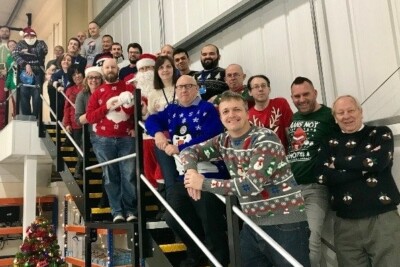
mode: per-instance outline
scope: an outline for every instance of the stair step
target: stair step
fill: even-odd
[[[74,156],[76,157],[72,156],[67,156],[69,157],[63,157],[64,161],[73,162],[74,162],[78,161],[78,157]],[[93,162],[93,163],[97,164],[97,159],[93,157],[91,158],[89,158],[89,162]],[[70,150],[68,151],[74,151],[74,149]]]
[[[47,129],[47,132],[50,134],[56,134],[56,129],[54,128],[52,129]],[[65,134],[64,130],[60,130],[61,134]]]
[[[165,253],[170,253],[186,251],[187,249],[184,243],[175,243],[173,244],[165,244],[159,245],[160,249]]]
[[[104,193],[89,193],[89,198],[101,198],[103,194]]]
[[[90,172],[95,173],[102,173],[102,170],[99,166],[99,168],[97,168],[90,170]],[[75,168],[74,167],[70,167],[68,168],[71,173],[74,173],[75,172]]]
[[[106,214],[111,213],[111,208],[107,207],[105,208],[91,208],[92,214]],[[158,211],[158,206],[156,205],[149,205],[145,207],[146,212],[147,211]],[[101,194],[100,192],[99,194]]]
[[[90,179],[89,181],[89,185],[101,185],[102,183],[102,179]],[[76,180],[76,181],[78,185],[82,185],[83,184],[83,180]]]
[[[64,152],[70,152],[74,151],[74,147],[61,147],[60,150]]]
[[[51,137],[51,139],[54,143],[58,140],[57,139],[56,137]],[[66,138],[64,137],[60,138],[61,143],[62,142],[65,142]]]

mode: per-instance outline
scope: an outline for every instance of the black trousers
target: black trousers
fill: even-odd
[[[187,191],[182,182],[177,182],[172,187],[169,196],[169,203],[181,218],[204,244],[222,265],[228,265],[229,261],[229,251],[226,230],[226,225],[225,206],[214,194],[207,192],[201,192],[201,200],[195,201],[188,195]],[[166,215],[166,221],[169,226],[181,239],[187,247],[187,253],[189,257],[199,257],[202,252],[194,242],[172,216],[168,212]]]

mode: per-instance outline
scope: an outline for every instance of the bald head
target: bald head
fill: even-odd
[[[225,81],[227,84],[230,90],[234,92],[240,92],[243,88],[243,84],[246,77],[246,76],[243,71],[243,68],[238,64],[230,64],[225,70]]]
[[[195,79],[191,76],[187,75],[183,75],[177,80],[176,87],[176,92],[180,105],[184,106],[186,107],[191,105],[192,103],[196,98],[198,94],[198,86]]]

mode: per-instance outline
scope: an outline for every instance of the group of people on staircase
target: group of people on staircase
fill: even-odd
[[[271,83],[269,78],[262,74],[250,76],[245,86],[246,75],[240,64],[232,63],[224,69],[219,66],[221,55],[217,45],[207,44],[200,49],[200,60],[203,70],[191,71],[189,55],[185,49],[165,45],[157,55],[144,53],[139,43],[132,43],[127,46],[128,60],[122,62],[122,46],[109,35],[101,36],[96,22],[90,22],[89,29],[90,36],[82,44],[76,36],[69,39],[67,53],[59,55],[58,62],[49,65],[51,79],[47,90],[54,90],[63,108],[57,110],[57,116],[80,146],[83,124],[89,123],[91,144],[99,163],[135,153],[134,90],[141,88],[142,119],[147,130],[143,137],[145,175],[155,187],[164,182],[166,200],[224,267],[229,265],[229,252],[226,231],[225,206],[214,194],[237,195],[243,212],[300,263],[304,266],[321,266],[323,260],[321,239],[327,213],[331,210],[335,211],[334,240],[339,266],[392,266],[400,261],[400,218],[397,211],[400,195],[391,172],[394,154],[393,134],[389,128],[364,125],[361,106],[355,97],[349,95],[337,97],[331,108],[317,102],[318,93],[310,79],[300,76],[294,79],[290,87],[291,101],[298,111],[293,114],[288,101],[283,97],[271,98]],[[136,189],[135,160],[129,159],[103,166],[104,186],[115,223],[136,221],[138,215]],[[242,266],[290,266],[289,262],[256,234],[249,225],[244,224],[239,235]],[[13,55],[18,66],[39,85],[43,82],[45,72],[42,68],[47,50],[45,43],[37,40],[33,28],[27,28]],[[207,261],[203,253],[168,211],[163,217],[176,234],[187,245],[187,257],[181,262],[181,266],[203,266]],[[80,159],[76,167],[76,178],[83,173]],[[38,115],[38,109],[30,111],[22,109],[23,113]],[[38,96],[29,91],[35,102]],[[4,35],[2,26],[0,33],[2,40]]]

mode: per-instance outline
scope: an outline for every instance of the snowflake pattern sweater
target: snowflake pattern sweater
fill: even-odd
[[[400,202],[400,195],[391,171],[393,163],[394,142],[391,130],[387,127],[377,127],[365,126],[360,131],[350,134],[340,133],[330,138],[328,142],[323,145],[318,156],[318,161],[316,171],[316,176],[319,183],[329,186],[331,197],[331,202],[333,209],[337,211],[337,216],[344,218],[355,219],[364,218],[377,215],[388,211],[395,210]],[[334,168],[327,167],[333,162]]]
[[[88,122],[93,125],[93,129],[95,129],[97,135],[105,137],[124,137],[129,135],[129,131],[134,129],[133,115],[134,111],[133,106],[122,106],[112,111],[107,109],[106,103],[119,96],[119,94],[129,90],[123,81],[119,81],[111,84],[101,84],[92,95],[89,100],[86,115]]]
[[[192,169],[197,169],[197,162],[222,157],[231,176],[230,180],[212,179],[204,179],[203,190],[224,195],[237,195],[241,204],[242,209],[257,225],[274,225],[306,221],[306,216],[304,210],[304,202],[300,189],[293,176],[282,145],[275,133],[269,129],[252,126],[248,133],[238,138],[233,138],[227,133],[223,133],[205,142],[185,149],[180,154],[185,170]]]
[[[158,132],[163,132],[167,130],[172,140],[172,144],[176,145],[180,151],[187,147],[207,140],[223,132],[223,126],[216,110],[212,104],[197,97],[190,107],[184,107],[178,104],[169,104],[165,110],[149,116],[145,123],[147,131],[152,137]],[[200,167],[200,172],[207,176],[217,175],[222,178],[227,175],[226,170],[222,161],[218,159],[211,164],[210,162],[203,162]],[[180,179],[183,179],[183,167],[177,161],[177,167],[180,174]]]

